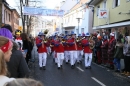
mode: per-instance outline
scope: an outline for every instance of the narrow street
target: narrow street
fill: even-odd
[[[63,69],[58,70],[56,65],[54,63],[51,56],[48,56],[46,70],[39,70],[38,60],[37,58],[38,56],[36,52],[36,46],[33,51],[33,56],[37,57],[36,58],[36,62],[32,65],[31,72],[31,78],[33,78],[40,81],[45,85],[43,86],[130,86],[130,79],[129,79],[124,76],[120,76],[122,75],[113,72],[113,71],[106,68],[93,63],[92,64],[92,69],[85,69],[84,64],[84,62],[81,64],[80,65],[76,64],[75,69],[71,69],[70,65],[64,63],[63,65]]]

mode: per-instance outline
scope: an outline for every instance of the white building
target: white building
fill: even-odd
[[[66,1],[62,1],[60,7],[57,9],[62,10],[64,10],[64,15],[67,13],[69,13],[70,9],[74,7],[80,0],[64,0]],[[54,32],[58,32],[56,33],[60,34],[64,32],[63,29],[63,17],[56,17],[54,21],[56,22],[54,22],[56,25],[56,31]]]
[[[65,12],[65,13],[62,19],[63,19],[63,28],[62,32],[66,34],[71,33],[69,32],[74,31],[77,35],[80,34],[89,32],[91,33],[93,32],[92,27],[93,13],[92,8],[88,7],[90,8],[87,7],[87,2],[88,4],[90,0],[79,0],[78,4],[77,2],[76,5],[72,6],[72,8],[70,8],[69,12]],[[68,10],[68,4],[64,5],[66,4],[62,5],[64,6],[65,9],[66,7],[65,11]],[[70,2],[71,4],[72,0],[67,0],[69,4]],[[77,20],[79,19],[80,21]]]

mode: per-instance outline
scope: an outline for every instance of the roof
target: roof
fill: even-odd
[[[12,11],[16,11],[15,12],[18,17],[20,17],[19,12],[18,14],[17,10],[10,6],[9,5],[6,1],[2,3],[4,4],[4,6],[9,10],[12,12]]]
[[[91,0],[79,0],[81,1],[77,3],[70,11],[74,10],[80,7],[84,4],[90,1]]]
[[[20,18],[20,16],[16,9],[10,9],[15,12],[18,17]]]
[[[90,5],[95,5],[101,1],[103,0],[91,0],[89,4]]]

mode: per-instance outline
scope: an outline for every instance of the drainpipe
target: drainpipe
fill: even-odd
[[[5,23],[5,15],[6,17],[5,13],[6,9],[4,9],[4,25]]]

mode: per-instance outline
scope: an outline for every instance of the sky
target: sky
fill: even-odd
[[[55,7],[60,6],[60,2],[64,0],[41,0],[42,1],[42,4],[41,4],[44,7],[48,8],[48,9],[54,9]],[[19,11],[18,6],[19,6],[19,0],[6,0],[9,4],[10,6],[16,9]],[[54,17],[46,17],[46,16],[42,18],[48,19],[48,20],[52,20]],[[32,1],[40,1],[40,0],[32,0]],[[31,0],[30,0],[31,1]]]

